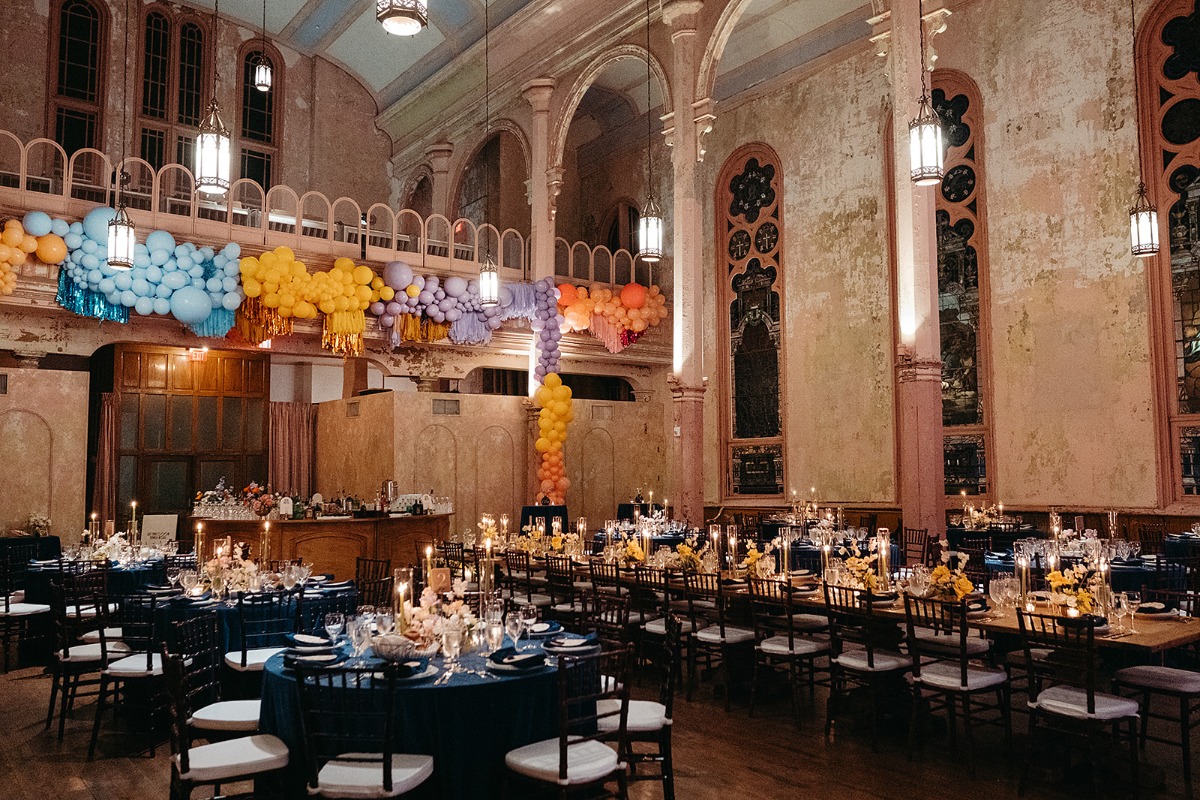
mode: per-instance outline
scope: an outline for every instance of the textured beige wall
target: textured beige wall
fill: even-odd
[[[5,369],[8,379],[8,393],[0,396],[0,452],[4,455],[0,473],[0,531],[24,527],[31,513],[46,514],[52,521],[52,533],[74,539],[86,524],[85,501],[87,466],[87,442],[89,377],[87,373],[28,369]]]
[[[471,529],[482,513],[518,513],[521,506],[534,500],[530,480],[535,465],[529,408],[521,397],[396,392],[321,403],[318,419],[317,489],[328,496],[342,489],[370,497],[386,477],[397,480],[402,492],[426,492],[453,497],[456,511],[452,524],[459,529]],[[664,465],[668,446],[664,416],[669,410],[657,392],[648,402],[576,401],[565,450],[568,476],[573,483],[566,498],[570,513],[599,521],[615,515],[617,503],[632,497],[637,487],[656,488],[658,498],[667,484]],[[431,410],[434,399],[459,400],[460,416],[435,416]],[[346,418],[346,405],[358,401],[360,417]]]
[[[887,502],[895,495],[890,281],[887,248],[880,106],[888,90],[880,61],[866,49],[756,101],[718,113],[701,174],[705,212],[705,316],[708,321],[704,365],[711,382],[705,401],[706,463],[706,499],[712,503],[720,497],[718,403],[725,402],[726,388],[716,386],[723,349],[716,346],[717,315],[729,312],[717,307],[715,280],[724,250],[715,248],[714,189],[726,158],[740,145],[760,140],[775,149],[781,158],[784,183],[783,229],[784,379],[786,448],[785,488],[818,487],[819,496],[836,502]]]

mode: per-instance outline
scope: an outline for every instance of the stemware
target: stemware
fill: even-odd
[[[453,622],[448,622],[443,626],[442,637],[442,645],[443,655],[447,664],[453,666],[460,654],[462,649],[463,635],[463,629]]]
[[[281,572],[281,581],[285,590],[290,591],[296,587],[298,579],[297,568],[289,565],[283,568]]]
[[[357,664],[363,661],[362,657],[371,638],[371,620],[365,617],[357,616],[347,621],[347,627],[353,650],[353,662]]]
[[[1141,550],[1141,541],[1133,541],[1129,543],[1129,556],[1133,559],[1139,558]]]
[[[519,641],[523,627],[523,621],[519,612],[515,611],[510,611],[505,617],[505,630],[512,641],[514,648],[520,650]]]
[[[521,607],[520,611],[520,615],[523,625],[524,634],[528,637],[533,625],[537,623],[538,619],[538,607],[531,604]]]
[[[1125,633],[1124,617],[1128,615],[1129,609],[1128,595],[1124,592],[1120,592],[1113,595],[1113,611],[1118,623],[1118,630]]]
[[[1130,623],[1130,634],[1137,634],[1136,627],[1136,613],[1142,602],[1141,594],[1137,591],[1128,591],[1124,592],[1129,613]]]
[[[388,635],[394,630],[395,622],[395,618],[393,612],[389,609],[384,608],[377,611],[374,617],[377,635]]]
[[[177,578],[186,595],[190,595],[199,582],[199,574],[194,570],[186,569],[179,571]]]
[[[218,571],[211,575],[210,578],[213,595],[215,599],[223,600],[227,583],[225,575]]]
[[[486,626],[487,647],[490,653],[497,651],[503,646],[505,633],[505,627],[503,622],[493,621],[487,621]]]
[[[346,622],[344,614],[340,612],[327,612],[324,618],[324,628],[332,643],[336,644],[340,635],[344,628]]]

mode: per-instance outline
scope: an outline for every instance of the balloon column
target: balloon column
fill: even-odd
[[[272,337],[292,333],[292,319],[316,319],[319,314],[323,315],[322,345],[338,355],[361,355],[364,349],[365,311],[373,302],[379,301],[385,288],[383,281],[364,265],[355,265],[350,258],[338,258],[330,271],[309,273],[305,264],[297,259],[289,247],[281,246],[257,256],[242,258],[239,267],[247,303],[238,316],[238,330],[250,343],[257,344]]]
[[[588,330],[603,342],[610,352],[617,353],[634,343],[646,331],[658,325],[667,315],[665,297],[656,285],[646,287],[637,283],[626,284],[619,292],[604,288],[594,288],[591,292],[585,287],[576,287],[565,283],[559,286],[560,297],[558,301],[568,330],[577,332]]]
[[[538,471],[541,495],[550,499],[552,503],[563,504],[570,481],[565,475],[562,447],[567,437],[567,428],[573,417],[571,388],[562,383],[560,376],[556,373],[548,373],[535,395],[535,400],[540,409],[538,421],[539,435],[535,442],[535,448],[541,456],[541,464]]]
[[[537,363],[535,367],[535,376],[539,383],[545,384],[548,376],[558,371],[561,352],[560,343],[563,332],[564,318],[558,313],[559,289],[555,288],[551,279],[547,278],[535,283],[535,312],[530,324],[536,338],[535,343],[537,347]]]
[[[208,246],[201,247],[189,242],[179,243],[165,230],[152,231],[135,249],[133,269],[119,270],[109,266],[107,260],[108,223],[116,214],[112,208],[101,206],[90,211],[81,222],[68,224],[62,220],[51,220],[51,232],[66,231],[62,236],[66,248],[65,261],[59,275],[58,303],[77,314],[127,323],[130,308],[140,315],[172,315],[202,337],[223,337],[233,325],[235,312],[244,299],[237,277],[238,243],[229,243],[219,252]],[[46,220],[38,218],[35,223],[42,229]],[[26,216],[27,225],[31,216],[42,212],[32,212]]]
[[[59,264],[66,258],[67,250],[61,234],[54,232],[56,228],[66,234],[67,224],[63,221],[53,221],[46,213],[34,211],[27,214],[23,221],[9,218],[0,234],[0,295],[11,295],[15,289],[17,277],[16,268],[24,264],[31,254],[44,264]]]

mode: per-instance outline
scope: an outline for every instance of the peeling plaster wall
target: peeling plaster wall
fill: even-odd
[[[718,318],[716,275],[724,270],[724,243],[716,248],[714,196],[717,178],[728,156],[742,144],[761,140],[780,155],[784,181],[783,240],[784,363],[785,489],[817,486],[820,498],[836,502],[890,502],[895,496],[891,307],[881,123],[881,108],[889,88],[876,56],[864,50],[757,100],[732,109],[719,109],[701,172],[701,197],[704,204],[705,370],[711,381],[705,399],[705,501],[716,502],[721,498],[719,404],[726,401],[727,388],[718,382],[724,350],[717,342]]]
[[[4,467],[0,472],[0,533],[24,527],[31,513],[46,514],[52,520],[52,533],[74,542],[85,523],[85,489],[87,466],[88,373],[29,369],[3,369],[8,378],[8,393],[0,396],[0,451],[4,456]]]
[[[984,103],[991,280],[995,432],[989,466],[1002,500],[1015,504],[1074,504],[1090,506],[1153,507],[1157,501],[1147,276],[1144,263],[1128,253],[1128,209],[1137,180],[1137,150],[1128,7],[1096,0],[1009,0],[1003,3],[974,2],[954,12],[948,33],[937,39],[940,65],[963,70],[978,82]],[[1137,2],[1139,21],[1150,2]]]

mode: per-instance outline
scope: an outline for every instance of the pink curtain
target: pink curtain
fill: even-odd
[[[274,491],[299,493],[305,499],[314,492],[315,440],[317,407],[313,404],[301,403],[271,402],[269,407],[270,429],[270,452],[269,481]]]
[[[116,436],[117,406],[115,393],[108,392],[101,395],[101,399],[95,470],[93,484],[93,508],[102,524],[106,520],[115,519],[117,484],[117,445]]]

